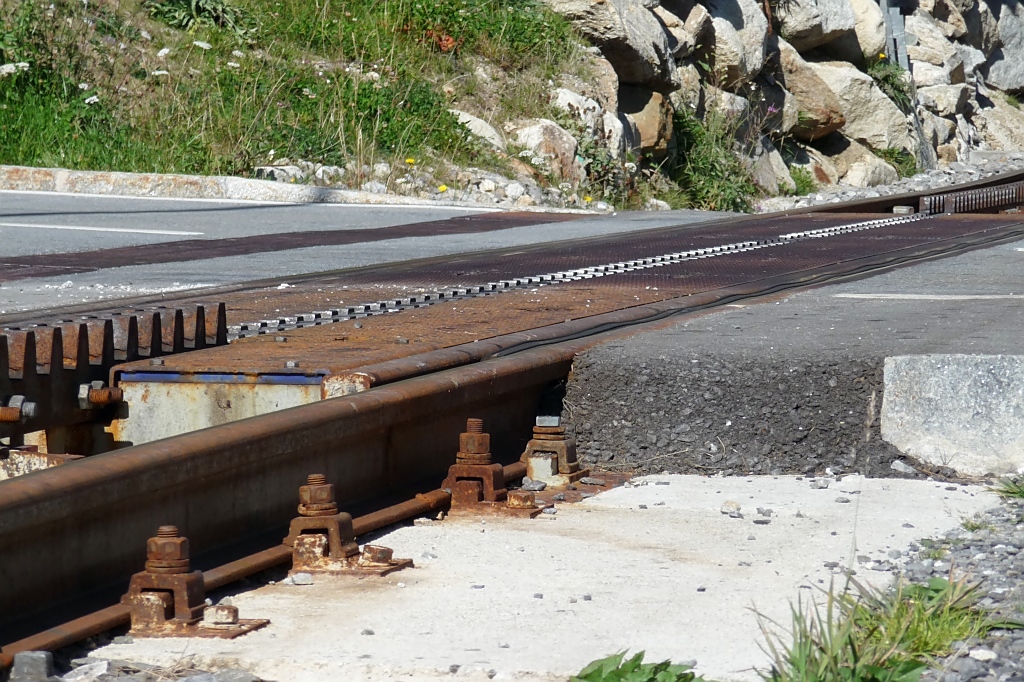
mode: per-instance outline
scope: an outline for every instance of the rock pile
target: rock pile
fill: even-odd
[[[1024,114],[1013,94],[1024,90],[1024,10],[1000,0],[924,0],[902,3],[910,71],[901,71],[886,52],[886,19],[876,0],[795,0],[774,5],[753,0],[543,0],[551,9],[568,19],[592,46],[587,53],[593,80],[570,88],[552,81],[548,101],[563,118],[493,121],[456,107],[451,111],[470,137],[511,160],[515,179],[467,170],[459,192],[437,186],[430,173],[401,169],[315,167],[286,161],[256,171],[267,179],[337,184],[373,192],[390,191],[430,198],[457,198],[499,205],[590,206],[580,187],[590,171],[586,165],[596,149],[612,162],[631,166],[636,158],[655,165],[672,155],[676,147],[673,119],[682,110],[700,119],[715,111],[737,122],[737,148],[756,182],[768,195],[791,194],[815,184],[828,201],[842,195],[829,187],[866,188],[895,184],[900,176],[891,160],[901,154],[927,171],[969,161],[974,150],[1024,150]]]

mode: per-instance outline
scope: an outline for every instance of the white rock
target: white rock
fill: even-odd
[[[986,83],[1002,90],[1009,91],[1024,89],[1024,6],[1019,2],[1000,2],[996,0],[981,0],[995,7],[993,14],[998,15],[998,32],[1001,45],[993,51],[989,60],[989,69]]]
[[[958,43],[954,46],[963,62],[965,75],[967,79],[975,78],[979,70],[986,62],[986,57],[982,51],[969,45]]]
[[[991,99],[993,106],[976,111],[972,120],[979,136],[991,149],[1007,151],[1019,151],[1024,150],[1024,112],[1009,104],[999,94],[993,94]],[[970,131],[966,130],[962,136],[969,139]]]
[[[370,181],[365,183],[361,187],[362,191],[378,194],[387,194],[387,187],[383,183],[376,181]]]
[[[760,4],[754,0],[704,0],[703,3],[712,16],[713,52],[713,68],[722,80],[722,86],[731,88],[750,82],[764,67],[767,51],[768,24]]]
[[[552,104],[556,107],[571,114],[580,120],[592,130],[596,129],[603,114],[603,111],[599,103],[592,99],[576,93],[565,88],[558,88],[553,92]]]
[[[505,195],[511,199],[515,200],[524,195],[527,189],[519,182],[513,182],[504,187]]]
[[[863,159],[852,164],[843,179],[843,183],[856,187],[864,188],[895,183],[899,178],[897,171],[890,165],[878,157],[864,157]]]
[[[483,140],[496,149],[504,152],[506,149],[506,142],[500,133],[492,126],[484,120],[465,112],[453,109],[449,111],[456,116],[459,123],[465,127],[474,135]]]
[[[872,78],[848,64],[839,62],[810,63],[817,74],[828,86],[841,102],[846,122],[842,129],[843,134],[875,149],[883,149],[895,147],[911,150],[916,148],[915,140],[909,129],[905,114],[877,87]]]
[[[489,179],[485,178],[479,183],[478,187],[481,192],[486,192],[488,193],[493,192],[498,188],[495,182]]]
[[[542,156],[547,159],[554,174],[562,179],[579,181],[583,176],[583,168],[576,158],[578,143],[572,135],[553,121],[546,119],[537,119],[514,131],[516,142],[530,150],[536,155]]]
[[[103,675],[107,675],[110,671],[110,661],[105,660],[95,662],[80,666],[74,669],[60,678],[64,682],[94,682]]]
[[[843,34],[823,47],[827,52],[841,60],[861,64],[867,59],[874,59],[886,50],[886,35],[884,18],[878,3],[874,0],[849,0],[855,15],[855,26],[853,31]]]
[[[780,34],[799,51],[803,51],[826,44],[846,33],[854,31],[856,24],[856,16],[849,0],[791,0],[777,4],[776,16],[781,25]]]
[[[643,84],[658,88],[670,89],[675,86],[675,65],[667,33],[649,8],[636,0],[603,0],[599,3],[588,0],[546,0],[547,5],[571,22],[591,43],[599,48],[602,54],[614,67],[622,83]]]
[[[614,158],[622,158],[627,150],[625,129],[622,121],[623,115],[619,115],[612,112],[604,112],[601,121],[601,126],[604,143]]]
[[[986,662],[995,660],[997,658],[997,654],[993,651],[982,648],[976,648],[969,651],[969,657],[975,660]]]
[[[941,117],[949,117],[965,113],[970,97],[971,92],[966,84],[958,85],[943,85],[919,88],[918,93],[921,105]]]
[[[914,14],[906,17],[905,24],[907,35],[907,52],[910,59],[916,83],[919,87],[940,84],[956,84],[965,82],[964,62],[953,43],[947,39],[936,22],[931,17]],[[932,69],[922,68],[925,63],[942,69],[946,75],[937,79]],[[919,70],[924,81],[918,80]]]

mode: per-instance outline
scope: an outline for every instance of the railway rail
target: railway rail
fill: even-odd
[[[578,352],[610,335],[737,301],[764,297],[1024,237],[1024,220],[1013,213],[1024,201],[1013,176],[950,193],[900,197],[783,215],[730,218],[706,224],[306,276],[294,280],[294,288],[270,294],[268,282],[210,292],[227,305],[218,311],[215,334],[197,325],[166,335],[160,312],[147,332],[117,336],[105,320],[98,353],[77,326],[78,354],[68,360],[50,344],[50,368],[33,376],[72,376],[51,385],[80,389],[98,380],[122,391],[122,408],[70,418],[106,428],[113,451],[89,442],[85,458],[0,483],[0,638],[3,664],[18,650],[59,647],[125,622],[126,607],[113,605],[141,565],[144,542],[159,525],[175,524],[187,534],[208,590],[291,558],[279,542],[293,513],[296,487],[313,471],[336,485],[343,508],[371,510],[355,522],[357,534],[450,504],[452,492],[438,487],[454,460],[458,435],[468,417],[483,417],[493,435],[494,460],[516,463],[528,442],[535,416],[559,414],[558,390]],[[9,341],[0,346],[4,398],[37,362],[2,363]],[[70,421],[55,408],[48,422],[23,423],[2,434],[19,439],[40,426],[56,432]],[[523,477],[524,466],[512,463],[502,471],[506,481]],[[193,295],[182,295],[170,305],[195,306]],[[264,391],[276,391],[275,405],[259,404]],[[340,291],[352,304],[329,307]],[[51,338],[71,337],[60,322]],[[384,512],[393,497],[412,499]],[[266,314],[273,306],[290,312],[273,317]],[[225,346],[230,328],[237,340]]]

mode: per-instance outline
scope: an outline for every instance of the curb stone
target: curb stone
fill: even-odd
[[[226,176],[205,176],[174,174],[89,171],[0,165],[0,190],[50,192],[122,197],[191,199],[215,199],[237,201],[373,205],[471,208],[483,212],[501,212],[505,211],[594,215],[604,215],[613,211],[541,207],[493,207],[465,201],[442,201],[402,196]]]

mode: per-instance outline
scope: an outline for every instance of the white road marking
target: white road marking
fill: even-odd
[[[204,234],[203,232],[160,230],[154,230],[119,228],[77,226],[45,224],[23,223],[14,223],[0,222],[0,227],[27,228],[49,229],[77,231],[102,232],[159,235],[184,236],[199,236]]]
[[[989,300],[1014,299],[1023,299],[1024,295],[1013,294],[999,295],[945,294],[914,294],[884,293],[872,294],[842,293],[833,295],[837,298],[889,300],[923,300],[946,301]]]

